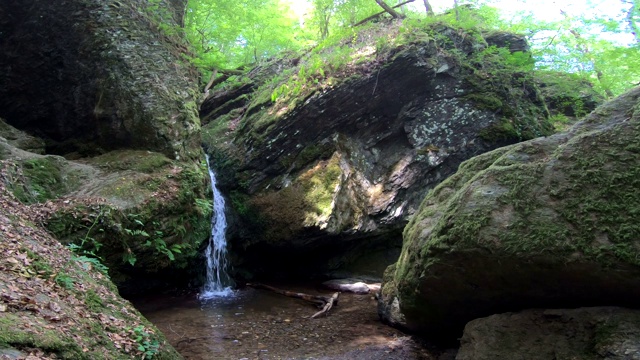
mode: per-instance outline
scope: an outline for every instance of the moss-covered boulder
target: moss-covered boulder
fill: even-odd
[[[16,165],[10,161],[0,161],[0,236],[0,293],[0,357],[12,359],[36,358],[41,359],[129,359],[133,358],[176,359],[182,358],[166,341],[163,335],[128,302],[120,297],[116,288],[110,280],[101,264],[94,259],[73,253],[55,239],[39,224],[41,220],[41,209],[26,206],[18,201],[6,187],[7,179],[13,176]]]
[[[178,22],[172,12],[183,14],[184,2],[164,0],[149,2],[145,0],[106,1],[100,0],[80,0],[57,2],[42,0],[30,0],[23,2],[4,1],[0,5],[0,47],[7,50],[0,52],[0,113],[11,125],[39,136],[48,142],[48,152],[61,155],[76,152],[84,156],[97,154],[114,149],[138,149],[159,152],[172,159],[200,157],[199,122],[197,114],[197,74],[185,59],[186,45],[177,34]]]
[[[439,23],[396,23],[371,25],[349,39],[317,49],[304,55],[286,57],[249,72],[247,78],[220,90],[204,102],[201,116],[210,122],[204,127],[203,138],[213,158],[220,185],[231,198],[229,202],[240,218],[230,243],[251,268],[264,270],[279,267],[290,275],[293,268],[318,269],[337,265],[350,259],[331,258],[337,254],[367,252],[361,245],[399,244],[401,230],[428,190],[455,171],[460,162],[474,155],[508,144],[552,133],[547,110],[533,82],[528,55],[489,45],[479,30],[453,28]]]
[[[567,132],[506,147],[475,157],[461,165],[459,171],[429,193],[405,230],[402,254],[397,263],[387,269],[380,299],[380,313],[386,321],[409,330],[459,336],[465,323],[475,318],[501,312],[530,308],[608,305],[637,306],[640,300],[640,226],[637,220],[640,213],[640,90],[639,87],[597,109]]]

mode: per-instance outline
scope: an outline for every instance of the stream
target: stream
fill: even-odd
[[[132,301],[142,314],[159,328],[165,335],[170,343],[187,359],[382,359],[434,359],[412,340],[399,331],[379,322],[375,297],[371,295],[342,294],[337,305],[333,307],[327,315],[314,319],[309,318],[319,310],[307,302],[265,290],[247,288],[232,290],[233,282],[227,274],[226,223],[224,198],[216,186],[216,177],[207,157],[213,197],[213,211],[210,240],[204,255],[207,260],[206,280],[200,294],[180,296],[158,296],[136,299]],[[307,284],[273,284],[281,289],[315,295],[332,295],[332,291]]]
[[[377,316],[376,301],[372,295],[341,294],[338,306],[331,309],[328,316],[315,319],[308,318],[318,310],[312,305],[301,300],[288,297],[264,290],[247,288],[235,291],[230,296],[213,298],[202,302],[196,295],[178,296],[159,296],[133,300],[136,307],[165,334],[169,342],[187,359],[389,359],[436,359],[432,355],[400,331],[382,324]],[[331,294],[331,290],[287,284],[275,284],[280,288],[305,293],[323,295]]]

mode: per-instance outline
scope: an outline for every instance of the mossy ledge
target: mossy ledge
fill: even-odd
[[[96,157],[70,161],[58,156],[33,154],[15,148],[0,139],[0,149],[8,160],[4,173],[7,188],[21,203],[42,209],[41,223],[62,243],[75,249],[78,254],[87,254],[100,260],[108,267],[111,278],[119,286],[121,293],[126,294],[176,286],[187,286],[201,275],[192,264],[200,264],[202,244],[208,239],[210,230],[211,197],[206,164],[200,162],[176,161],[156,152],[133,150],[117,150]]]
[[[42,209],[35,207],[29,207],[19,202],[6,187],[6,180],[15,169],[15,164],[8,161],[0,161],[0,203],[3,208],[10,208],[11,212],[0,214],[0,228],[2,232],[0,251],[3,255],[0,265],[0,353],[11,358],[114,359],[148,358],[172,360],[182,358],[166,341],[163,335],[128,302],[120,297],[116,288],[94,260],[74,254],[52,237],[39,223]]]

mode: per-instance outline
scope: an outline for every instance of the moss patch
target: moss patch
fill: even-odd
[[[172,163],[172,161],[162,154],[148,151],[124,150],[117,150],[106,154],[97,156],[90,159],[88,162],[100,168],[110,170],[132,170],[137,172],[148,173],[155,172],[163,167]]]
[[[62,181],[60,166],[59,162],[55,161],[48,157],[27,160],[22,163],[22,171],[26,179],[24,187],[19,187],[14,190],[14,194],[24,203],[43,202],[50,199],[56,198],[64,192],[65,186]]]
[[[270,241],[280,241],[292,238],[306,227],[323,227],[331,214],[336,188],[339,183],[342,172],[339,166],[339,155],[334,155],[331,159],[318,162],[300,173],[288,186],[278,191],[267,191],[252,197],[250,201],[251,210],[257,213],[267,237]]]

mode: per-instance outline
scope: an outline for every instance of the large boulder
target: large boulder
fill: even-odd
[[[465,323],[476,318],[496,313],[535,307],[568,307],[602,305],[637,306],[640,300],[640,226],[637,220],[640,207],[640,88],[636,88],[599,108],[567,132],[506,147],[476,157],[462,164],[458,172],[430,192],[405,230],[403,250],[398,262],[386,270],[379,311],[386,321],[413,331],[459,335]]]
[[[219,184],[231,198],[229,202],[239,217],[230,244],[250,268],[264,271],[278,268],[291,275],[294,269],[315,270],[338,266],[354,259],[348,256],[336,258],[336,254],[371,252],[378,244],[399,245],[401,230],[428,190],[454,172],[464,159],[500,146],[551,133],[547,111],[528,71],[508,66],[509,51],[488,47],[484,39],[441,25],[409,30],[401,37],[397,24],[384,24],[385,29],[371,28],[359,34],[353,41],[296,58],[288,58],[249,72],[250,81],[216,92],[204,103],[201,115],[207,122],[203,137],[219,174]]]
[[[163,334],[143,317],[130,303],[119,296],[118,291],[107,275],[103,266],[95,259],[73,253],[50,235],[39,223],[39,209],[28,207],[18,201],[7,188],[8,180],[13,177],[15,165],[12,161],[0,161],[0,252],[2,256],[0,262],[0,355],[4,359],[129,359],[133,358],[180,359],[180,355],[166,341]]]
[[[0,55],[0,116],[13,126],[44,138],[48,143],[48,152],[60,155],[75,152],[90,155],[121,148],[149,150],[161,153],[172,159],[200,157],[199,122],[197,114],[197,74],[183,57],[186,47],[179,37],[170,31],[171,25],[177,26],[179,20],[169,16],[175,8],[176,13],[183,13],[180,0],[160,0],[154,6],[145,0],[131,0],[116,2],[97,0],[50,1],[44,0],[4,1],[0,4],[0,46],[3,50]]]
[[[594,307],[590,308],[545,310],[541,309],[495,315],[470,321],[466,326],[461,341],[461,347],[455,360],[486,360],[519,358],[530,360],[564,359],[605,360],[640,359],[640,311],[613,307]]]

